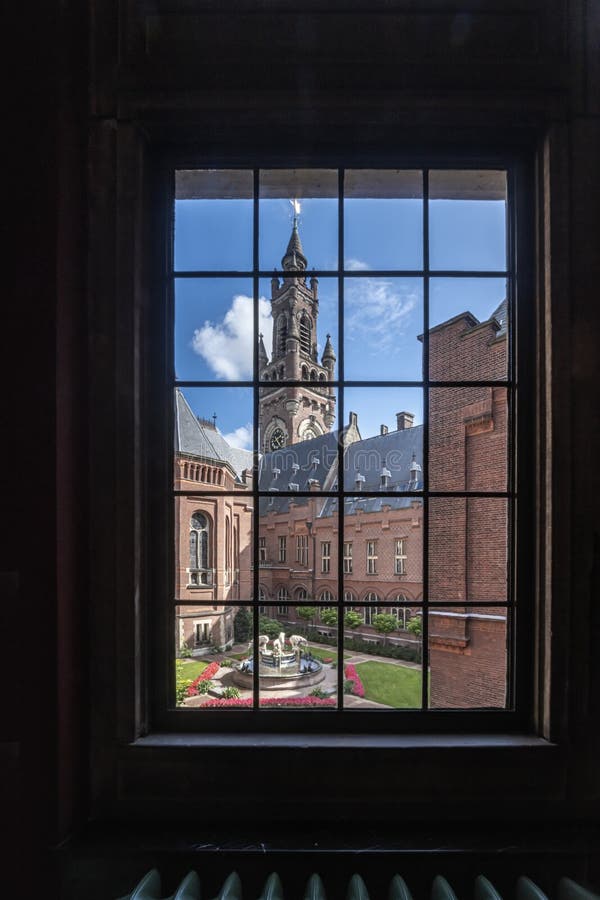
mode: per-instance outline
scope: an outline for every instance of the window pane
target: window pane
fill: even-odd
[[[422,489],[423,438],[422,419],[422,390],[415,388],[349,388],[344,391],[344,406],[348,424],[345,434],[346,450],[344,462],[344,489],[352,492],[375,491],[418,491]]]
[[[430,708],[504,708],[506,704],[507,656],[507,620],[509,612],[506,608],[495,610],[479,610],[466,607],[442,607],[429,611]]]
[[[506,268],[506,173],[501,171],[432,171],[429,176],[430,262],[431,269],[456,270],[492,270],[501,271]]]
[[[264,454],[261,464],[260,489],[285,491],[330,489],[333,474],[330,469],[337,456],[337,390],[329,387],[300,387],[290,388],[260,388],[259,442]]]
[[[244,708],[252,705],[253,692],[251,678],[247,684],[243,676],[251,644],[253,614],[250,608],[225,605],[190,605],[176,606],[175,615],[175,644],[176,692],[175,705],[185,709]]]
[[[421,279],[405,277],[358,277],[346,279],[344,285],[344,350],[344,375],[347,380],[418,381],[422,379],[422,342],[418,339],[423,332],[423,285]]]
[[[380,606],[376,608],[363,607],[364,622],[350,632],[346,629],[344,671],[345,680],[344,707],[353,710],[380,708],[422,708],[421,627],[421,608],[417,606],[411,608],[407,623],[411,628],[405,628],[404,614],[399,619],[397,608],[388,606]]]
[[[296,271],[306,269],[335,270],[338,263],[338,177],[337,170],[289,169],[285,170],[262,170],[260,174],[260,244],[259,248],[260,268],[264,270],[281,269],[288,271]]]
[[[175,375],[178,380],[225,381],[251,380],[253,376],[253,292],[251,280],[242,278],[215,279],[211,278],[197,279],[175,279]]]
[[[337,708],[337,633],[335,628],[328,628],[321,623],[318,608],[314,606],[290,604],[284,607],[278,604],[267,608],[270,615],[261,619],[261,636],[259,640],[259,684],[261,708],[313,709],[317,710]]]
[[[430,298],[429,371],[431,380],[502,380],[508,376],[508,339],[507,284],[504,279],[486,278],[467,279],[461,278],[432,278],[430,282]]]
[[[233,494],[224,493],[213,496],[175,496],[174,503],[175,575],[174,595],[177,600],[193,602],[229,603],[251,600],[253,587],[252,570],[252,528],[251,497],[245,496],[244,490]]]
[[[504,603],[507,599],[509,512],[508,500],[494,498],[431,498],[429,502],[429,594],[433,601],[491,602]]]
[[[259,378],[265,381],[293,380],[324,383],[337,378],[338,330],[338,280],[333,278],[301,277],[290,279],[282,279],[275,276],[269,281],[262,279],[260,283],[259,358]]]
[[[346,269],[417,269],[422,267],[422,173],[418,171],[380,170],[347,170],[344,180],[344,265]]]
[[[253,437],[252,413],[253,393],[251,388],[189,388],[185,387],[174,391],[175,459],[174,490],[207,491],[232,490],[237,487],[250,492],[253,461],[252,447]]]
[[[306,497],[288,497],[262,497],[260,501],[259,561],[260,573],[260,582],[264,592],[265,602],[273,601],[283,605],[290,603],[309,604],[319,598],[324,591],[330,592],[332,596],[337,594],[337,543],[338,521],[337,513],[323,507],[323,500],[316,500]]]
[[[508,411],[506,388],[478,387],[434,388],[430,390],[429,475],[430,489],[437,491],[506,491],[507,485]]]
[[[253,176],[251,170],[178,170],[176,174],[175,227],[175,270],[204,270],[223,271],[227,270],[248,271],[252,266],[253,212]]]

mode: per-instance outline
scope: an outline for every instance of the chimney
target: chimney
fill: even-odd
[[[397,430],[400,431],[405,430],[413,426],[414,418],[414,414],[404,411],[396,413],[397,423]]]
[[[380,428],[380,435],[387,435],[389,430],[387,425],[381,423]]]
[[[349,414],[349,426],[353,426],[357,427],[358,421],[357,413],[351,411]]]

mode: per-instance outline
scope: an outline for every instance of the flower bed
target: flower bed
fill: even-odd
[[[311,696],[304,696],[302,697],[296,697],[280,698],[268,697],[260,699],[260,707],[333,707],[337,706],[334,698],[323,698]],[[207,708],[247,708],[253,706],[252,698],[237,699],[236,697],[229,699],[211,699],[202,705],[202,709]]]
[[[364,687],[360,678],[354,665],[348,663],[345,668],[345,678],[353,683],[352,694],[359,697],[365,697],[365,692]]]
[[[220,664],[216,660],[208,665],[204,671],[191,682],[186,691],[186,695],[189,697],[198,695],[200,693],[199,686],[200,683],[211,679],[215,675],[219,668]]]

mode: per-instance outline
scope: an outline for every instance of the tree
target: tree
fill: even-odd
[[[344,617],[344,625],[349,628],[354,630],[363,624],[363,619],[360,613],[355,610],[346,610]]]
[[[420,637],[422,634],[422,620],[420,616],[415,616],[409,620],[407,626],[407,630],[417,637]]]
[[[245,607],[240,607],[234,619],[233,627],[234,635],[234,639],[236,643],[242,643],[251,639],[252,633],[252,613]]]
[[[272,639],[277,638],[282,629],[282,626],[280,622],[262,615],[259,618],[259,634],[263,634]]]
[[[384,635],[384,646],[387,646],[387,636],[394,631],[397,630],[397,620],[395,616],[387,613],[381,613],[373,616],[371,624],[373,628],[380,634]]]
[[[325,608],[320,610],[320,619],[323,624],[332,627],[337,625],[338,619],[338,614],[336,608]]]
[[[300,618],[304,620],[308,623],[310,621],[312,625],[312,621],[317,612],[317,608],[312,606],[301,606],[296,609],[297,614]]]

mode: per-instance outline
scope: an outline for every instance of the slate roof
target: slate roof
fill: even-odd
[[[358,491],[356,477],[361,476],[360,484],[362,491],[381,491],[382,497],[352,499],[346,503],[345,511],[348,516],[360,509],[367,511],[379,511],[384,503],[394,508],[410,507],[413,498],[388,496],[398,491],[417,491],[422,489],[421,474],[423,426],[409,428],[357,441],[347,446],[344,452],[344,489]],[[260,461],[259,489],[273,493],[271,497],[261,497],[259,514],[264,515],[270,511],[281,513],[288,511],[290,501],[300,506],[308,504],[308,497],[279,496],[280,492],[292,490],[310,491],[310,479],[318,479],[321,489],[332,490],[338,485],[335,470],[337,463],[337,431],[313,439],[295,444],[281,450],[265,454]],[[331,516],[337,509],[337,498],[325,498],[319,517]],[[418,465],[417,481],[411,480],[413,460]],[[382,486],[382,470],[386,470],[386,485]]]
[[[508,308],[507,299],[505,298],[499,305],[493,313],[490,319],[495,318],[501,327],[497,333],[496,337],[502,337],[506,335],[508,323]]]
[[[239,480],[243,469],[252,469],[253,461],[253,455],[251,451],[231,447],[219,431],[215,428],[208,427],[199,422],[181,391],[177,389],[176,394],[175,429],[175,449],[180,452],[201,457],[209,461],[224,463],[228,463]]]

